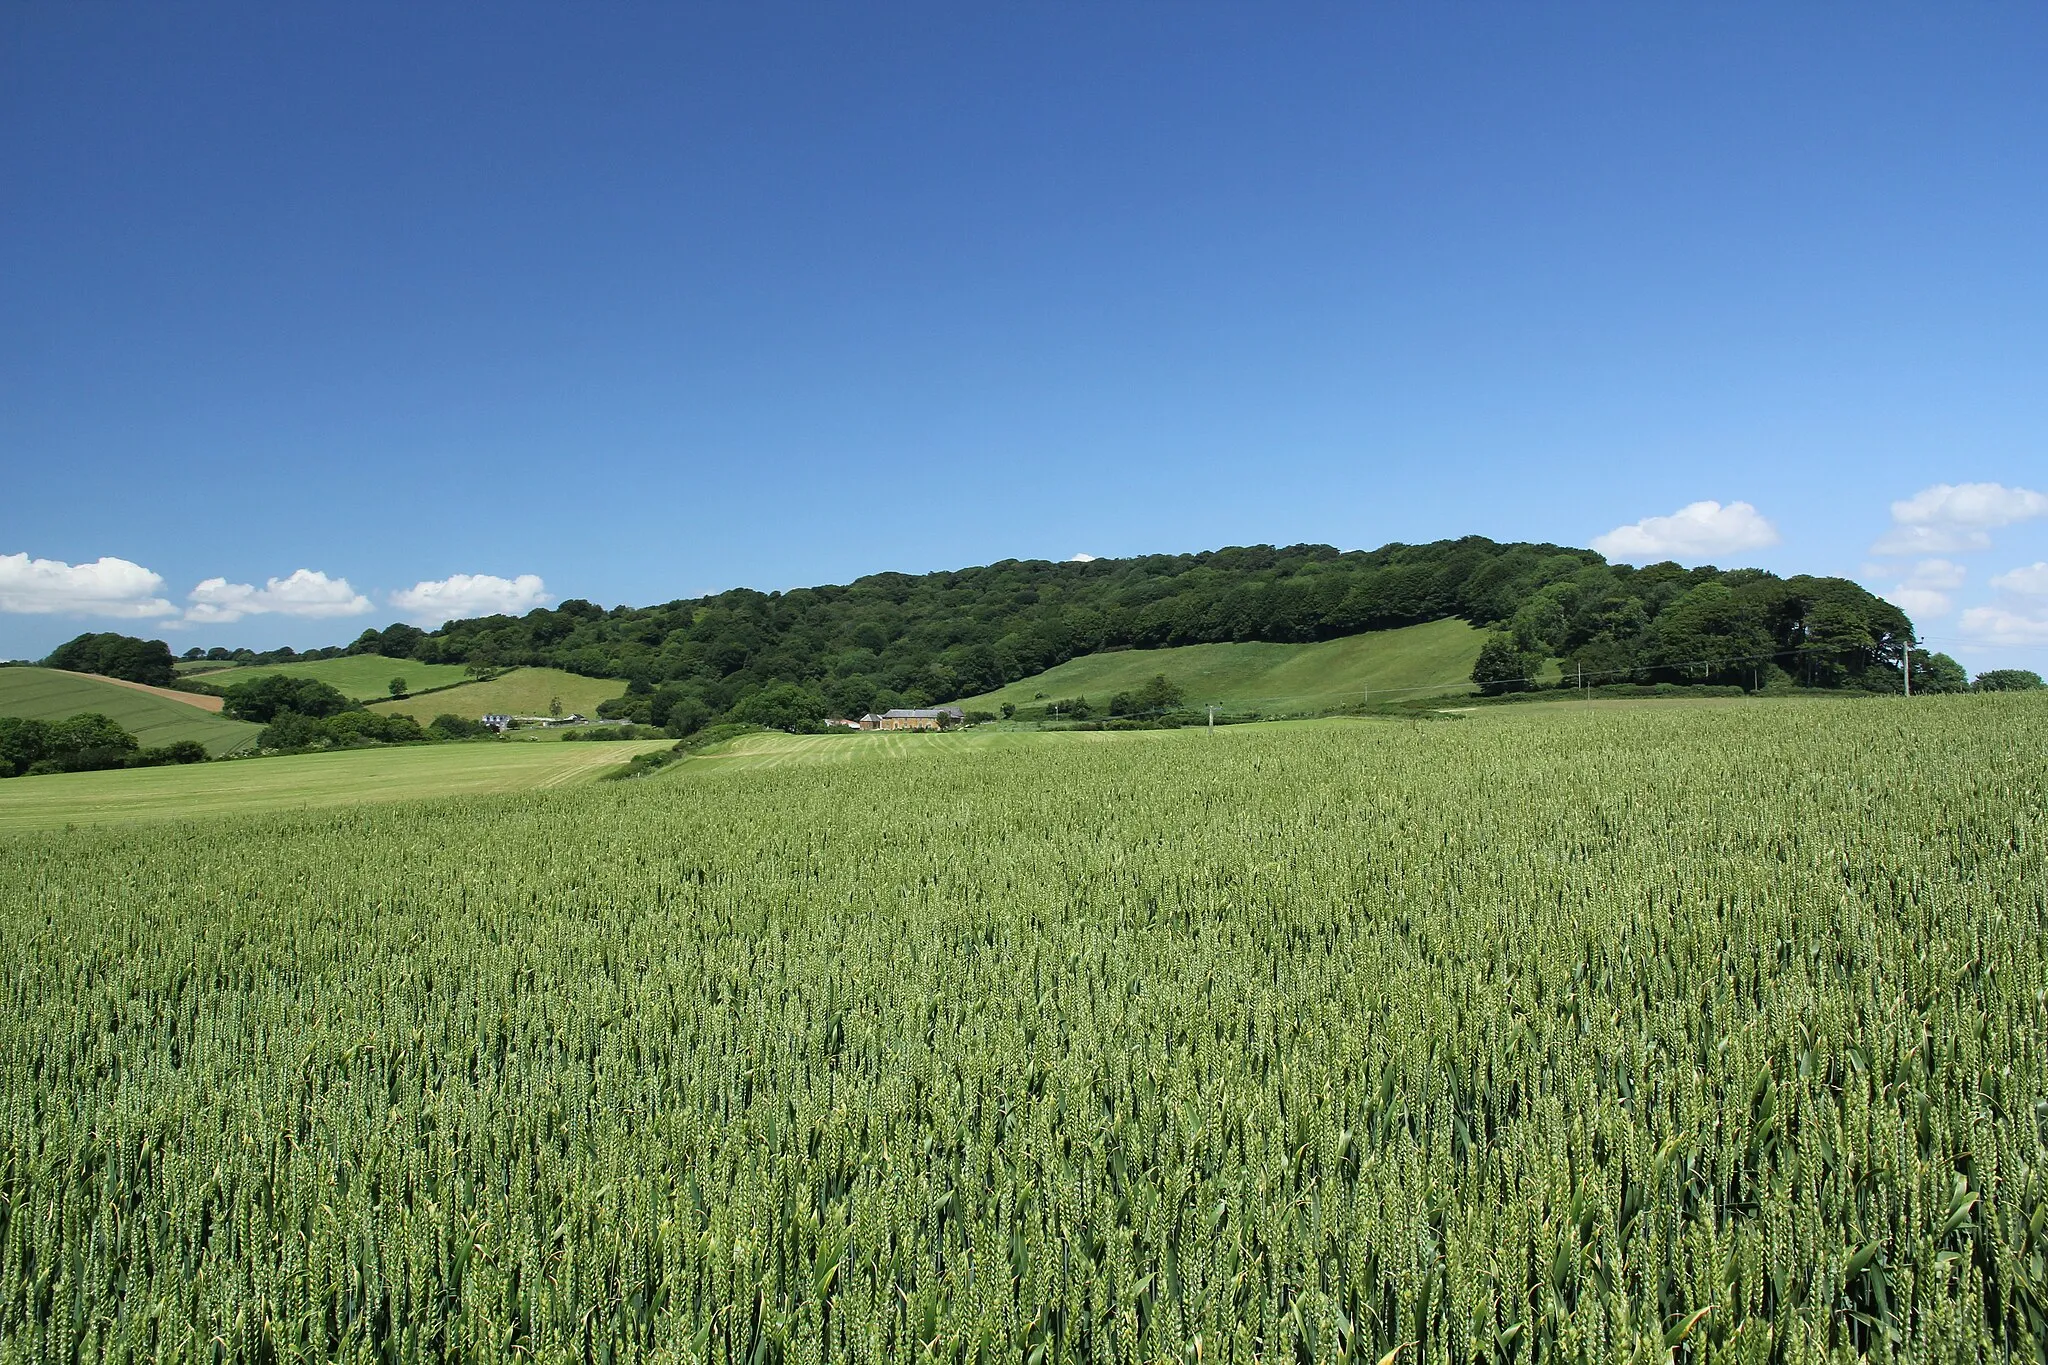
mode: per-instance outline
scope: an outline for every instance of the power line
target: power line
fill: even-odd
[[[2013,644],[1997,644],[1979,640],[1948,636],[1919,636],[1917,643],[1924,645],[1931,643],[1959,649],[1977,650],[1994,649],[2002,651],[2016,651],[2032,653],[2048,653],[2048,642]]]

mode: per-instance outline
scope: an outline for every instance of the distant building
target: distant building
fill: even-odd
[[[867,730],[916,730],[935,731],[959,725],[964,722],[964,711],[957,707],[893,709],[879,715],[870,714],[862,717],[859,728]]]
[[[510,730],[513,718],[508,714],[493,714],[485,714],[481,719],[485,725],[500,733]]]

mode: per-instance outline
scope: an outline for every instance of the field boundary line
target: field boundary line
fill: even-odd
[[[181,691],[98,674],[78,673],[74,676],[88,678],[193,706],[200,710],[216,714],[223,712],[225,699],[221,697]],[[71,670],[50,670],[66,672]]]

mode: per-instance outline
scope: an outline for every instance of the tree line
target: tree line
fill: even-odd
[[[1554,660],[1566,674],[1660,684],[1899,691],[1913,626],[1903,611],[1844,578],[1774,575],[1758,569],[1610,564],[1592,550],[1467,538],[1354,552],[1318,545],[1235,547],[1198,553],[1072,562],[1021,560],[920,575],[881,572],[849,583],[766,593],[744,588],[647,607],[602,608],[580,598],[524,613],[452,621],[434,631],[403,623],[363,632],[344,652],[492,670],[533,665],[625,681],[625,695],[603,709],[606,717],[686,734],[721,718],[786,728],[818,718],[959,701],[1099,650],[1245,641],[1301,643],[1455,617],[1493,629],[1486,658],[1493,686],[1539,674]],[[254,655],[264,661],[331,656],[339,649]]]
[[[100,713],[84,713],[53,722],[20,717],[0,717],[0,778],[204,762],[209,756],[202,745],[190,739],[156,747],[144,747],[136,736],[110,718]]]
[[[42,663],[51,668],[115,678],[151,686],[168,687],[175,681],[174,660],[168,645],[162,640],[145,640],[116,633],[84,633],[58,647]]]
[[[445,713],[423,727],[411,715],[374,713],[333,686],[315,678],[269,675],[219,689],[224,699],[223,712],[230,717],[263,725],[257,746],[264,751],[291,752],[485,737],[496,732],[478,720]]]
[[[1244,641],[1307,642],[1454,617],[1497,628],[1519,648],[1579,669],[1679,683],[1742,682],[1730,670],[1693,661],[1768,654],[1778,660],[1754,672],[1757,687],[1782,674],[1812,687],[1894,690],[1912,625],[1904,613],[1845,578],[1779,577],[1760,570],[1613,565],[1591,550],[1471,538],[1350,552],[1319,545],[1237,547],[1192,554],[1071,562],[1008,560],[984,567],[919,575],[877,573],[848,584],[770,593],[741,589],[649,607],[604,609],[579,599],[524,614],[453,621],[433,632],[402,624],[363,633],[350,649],[401,658],[498,666],[541,665],[627,681],[627,695],[608,710],[614,717],[684,732],[720,716],[769,723],[793,713],[847,715],[970,698],[1097,650]]]

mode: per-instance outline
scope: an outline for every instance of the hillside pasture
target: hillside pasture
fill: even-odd
[[[215,695],[182,691],[175,688],[162,687],[104,675],[87,673],[77,675],[155,696],[212,713],[221,713],[224,708],[224,698]]]
[[[634,754],[663,747],[670,741],[638,741],[597,744],[528,745],[475,741],[460,743],[379,748],[244,760],[213,764],[25,777],[0,782],[0,832],[325,808],[436,797],[473,796],[556,789],[584,784],[626,764]]]
[[[180,675],[196,681],[223,688],[269,676],[308,677],[324,682],[355,700],[366,701],[389,698],[389,680],[401,676],[411,691],[462,683],[466,675],[463,665],[422,663],[373,655],[357,655],[302,663],[256,665]]]
[[[1196,645],[1146,650],[1125,650],[1088,655],[959,703],[965,708],[995,710],[1007,702],[1024,708],[1082,696],[1100,713],[1115,693],[1135,690],[1161,673],[1181,687],[1189,707],[1215,703],[1230,711],[1286,715],[1335,709],[1367,699],[1405,700],[1434,695],[1462,695],[1473,691],[1469,677],[1485,635],[1462,620],[1447,620],[1307,644],[1244,643]]]
[[[88,711],[104,714],[137,737],[145,747],[159,747],[183,740],[196,740],[217,758],[252,746],[261,727],[215,714],[179,693],[64,671],[27,667],[0,668],[0,715],[56,722]]]
[[[552,668],[518,668],[487,681],[473,682],[415,699],[388,700],[370,705],[372,711],[412,715],[422,726],[444,712],[472,719],[488,714],[547,715],[552,700],[560,698],[563,714],[579,713],[593,718],[600,703],[624,694],[624,680],[591,678]]]

